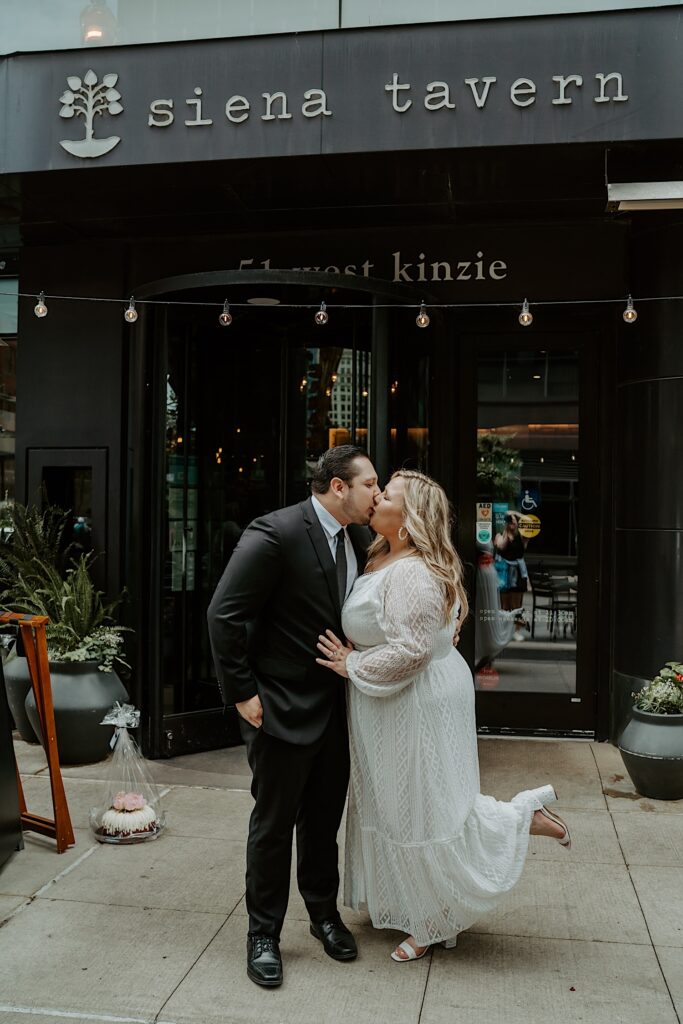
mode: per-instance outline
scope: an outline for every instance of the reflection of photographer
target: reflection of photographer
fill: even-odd
[[[508,611],[522,608],[523,596],[528,587],[528,572],[524,557],[528,541],[520,532],[520,521],[523,517],[522,513],[512,510],[505,513],[505,523],[503,531],[496,534],[494,541],[496,560],[496,569],[499,576],[502,608]]]

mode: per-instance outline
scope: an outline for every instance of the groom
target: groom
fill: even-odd
[[[371,535],[368,527],[379,491],[375,469],[362,448],[346,445],[327,450],[318,462],[312,478],[312,498],[257,519],[244,532],[219,583],[208,610],[209,633],[223,700],[236,706],[253,776],[252,791],[255,803],[250,821],[247,854],[246,897],[249,920],[246,973],[254,983],[272,988],[281,984],[283,976],[279,940],[288,902],[293,829],[297,827],[297,883],[309,913],[311,934],[321,941],[327,954],[337,960],[354,960],[358,953],[354,939],[339,917],[336,903],[339,884],[337,836],[345,802],[349,770],[344,680],[330,680],[330,674],[316,664],[318,636],[330,627],[341,637],[341,607],[357,575],[363,571]]]

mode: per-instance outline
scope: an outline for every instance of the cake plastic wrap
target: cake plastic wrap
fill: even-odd
[[[137,744],[128,730],[138,727],[140,714],[133,706],[117,702],[105,716],[101,724],[116,727],[112,738],[113,755],[109,763],[108,776],[102,784],[101,802],[90,810],[90,824],[96,838],[99,842],[122,845],[143,842],[158,838],[165,825],[165,817],[158,789]]]

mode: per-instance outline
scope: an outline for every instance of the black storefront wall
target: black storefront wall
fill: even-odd
[[[453,269],[453,281],[429,282],[429,292],[441,300],[493,303],[528,293],[538,299],[577,296],[597,298],[626,291],[627,234],[623,223],[607,222],[603,224],[553,225],[520,231],[513,226],[470,227],[466,230],[416,228],[367,233],[349,232],[180,239],[172,246],[151,240],[132,245],[84,243],[60,247],[57,261],[52,247],[28,247],[22,254],[22,289],[118,296],[147,286],[165,276],[227,267],[253,269],[253,260],[287,268],[321,267],[343,286],[346,269],[382,271],[391,285],[396,265],[406,268],[412,256],[411,273],[419,275],[421,262],[429,270],[428,252]],[[164,524],[155,516],[152,492],[136,493],[131,484],[136,468],[149,483],[148,472],[159,472],[163,439],[155,432],[157,359],[164,345],[163,323],[157,320],[154,337],[147,339],[152,361],[139,367],[138,352],[146,329],[144,312],[135,328],[125,325],[118,306],[53,301],[45,322],[32,315],[32,300],[25,300],[21,312],[21,368],[30,384],[20,390],[23,407],[31,411],[19,417],[19,495],[29,482],[25,474],[33,450],[65,451],[88,446],[107,449],[109,468],[106,522],[95,525],[95,534],[106,538],[108,589],[113,593],[126,584],[132,593],[125,617],[135,627],[133,697],[149,713],[151,677],[159,675],[158,661],[146,647],[157,642],[160,606],[154,578]],[[462,460],[470,462],[473,439],[458,434],[459,394],[456,368],[461,315],[452,310],[435,317],[436,346],[433,361],[430,471],[445,483],[456,504],[465,546],[473,535],[473,513],[459,492]],[[406,309],[406,331],[393,329],[389,346],[409,346],[415,311]],[[556,330],[563,318],[539,307],[536,324]],[[516,326],[516,309],[497,311],[498,327]],[[479,252],[488,253],[497,273],[485,275],[486,258],[476,259]],[[230,344],[239,344],[238,324],[231,327]],[[182,739],[182,722],[174,723],[175,743]],[[323,292],[333,316],[335,296]],[[196,316],[214,318],[215,310],[205,310]],[[469,311],[469,327],[480,315]],[[28,366],[42,367],[41,373],[29,373]],[[158,492],[163,492],[163,478],[157,478]],[[388,466],[386,451],[378,456]],[[159,735],[160,721],[151,734]]]
[[[633,692],[670,660],[679,660],[683,649],[683,481],[681,443],[683,396],[683,302],[664,301],[648,304],[646,316],[641,317],[619,346],[616,373],[616,409],[614,462],[616,489],[614,511],[614,666],[611,723],[613,739],[627,718]],[[640,293],[665,296],[681,294],[680,224],[653,225],[651,219],[641,217],[633,229],[632,253],[634,286]]]

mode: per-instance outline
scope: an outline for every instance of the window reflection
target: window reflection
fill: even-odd
[[[14,277],[0,277],[0,309],[0,510],[4,507],[5,503],[14,499],[15,493],[16,394],[17,334],[18,314],[18,279]]]
[[[477,498],[476,521],[477,559],[475,657],[479,690],[575,693],[578,602],[578,490],[579,484],[578,353],[538,350],[487,353],[478,362]]]

